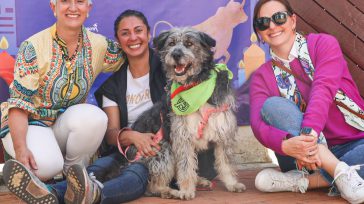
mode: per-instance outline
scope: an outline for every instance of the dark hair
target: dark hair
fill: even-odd
[[[286,7],[287,12],[291,14],[291,15],[295,13],[294,12],[291,6],[287,0],[259,0],[256,4],[254,10],[253,23],[253,27],[254,33],[255,33],[257,37],[259,42],[260,42],[260,39],[255,26],[254,27],[254,22],[257,20],[258,16],[259,13],[262,6],[266,3],[271,1],[275,1],[279,2],[284,5],[285,9]]]
[[[131,10],[130,9],[123,11],[116,19],[114,22],[114,34],[117,39],[117,33],[119,26],[119,24],[121,20],[127,17],[136,17],[140,19],[147,28],[148,33],[150,31],[150,27],[148,23],[147,19],[143,13],[139,11],[135,10]]]

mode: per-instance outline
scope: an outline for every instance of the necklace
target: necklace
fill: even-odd
[[[67,49],[65,42],[61,39],[59,37],[56,31],[56,37],[57,41],[61,48],[63,59],[67,62],[65,62],[68,73],[71,74],[73,73],[73,68],[72,70],[71,63],[72,61],[76,56],[77,55],[80,44],[82,37],[82,30],[79,34],[76,48],[71,57],[69,57]]]

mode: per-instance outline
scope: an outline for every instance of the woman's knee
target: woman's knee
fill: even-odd
[[[298,135],[300,130],[303,116],[302,112],[299,109],[296,104],[289,100],[282,97],[273,96],[267,99],[263,105],[261,110],[261,114],[263,121],[269,125],[288,132],[294,135]]]
[[[86,128],[95,129],[104,129],[106,130],[108,120],[107,116],[104,111],[102,111],[99,107],[89,104],[79,104],[69,108],[68,111],[71,112],[70,117],[68,117],[69,120],[68,124],[72,127],[72,129],[82,128],[84,131]]]
[[[38,169],[35,172],[38,177],[43,181],[51,179],[55,176],[62,171],[64,164],[64,158],[51,129],[44,127],[29,125],[28,130],[26,138],[27,148],[31,151],[36,164]],[[2,139],[5,149],[9,155],[15,158],[15,153],[12,140],[10,133]]]
[[[53,178],[57,175],[62,172],[64,164],[63,158],[61,159],[55,159],[57,158],[47,160],[35,158],[36,163],[38,168],[35,172],[35,173],[39,178],[40,180],[45,181],[49,180]]]
[[[99,108],[93,105],[87,104],[80,104],[71,107],[69,111],[61,121],[65,121],[66,127],[65,127],[69,132],[68,136],[68,140],[75,143],[71,145],[79,145],[85,147],[90,147],[92,151],[99,146],[106,132],[108,119],[105,113]]]
[[[264,103],[261,112],[262,113],[264,113],[270,115],[278,114],[278,111],[289,112],[300,112],[295,103],[285,98],[276,96],[275,96],[268,98]]]

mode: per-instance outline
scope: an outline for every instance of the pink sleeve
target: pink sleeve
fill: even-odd
[[[338,42],[334,37],[327,35],[320,35],[315,45],[314,50],[315,55],[310,57],[314,63],[315,69],[314,79],[312,85],[307,108],[303,118],[302,127],[312,127],[318,134],[322,131],[326,123],[328,116],[328,112],[333,102],[334,97],[339,89],[340,83],[344,69],[347,69],[347,65]]]
[[[257,73],[253,74],[251,83],[250,88],[250,121],[253,132],[255,136],[259,141],[261,143],[266,147],[271,149],[276,152],[282,155],[286,155],[282,152],[281,145],[282,141],[284,137],[289,133],[284,131],[283,131],[266,124],[263,120],[260,113],[264,103],[268,98],[274,96],[270,92],[271,87],[267,83],[264,79],[263,74],[260,69]],[[262,66],[269,66],[270,63],[267,63]],[[268,72],[264,74],[269,74]],[[264,68],[260,67],[259,69]]]

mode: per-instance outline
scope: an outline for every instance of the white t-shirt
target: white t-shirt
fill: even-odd
[[[149,73],[139,78],[133,78],[128,66],[127,73],[127,83],[126,100],[128,115],[128,125],[129,127],[134,123],[141,113],[153,106],[153,103],[151,99],[149,83]],[[104,96],[103,97],[103,103],[102,107],[118,106],[117,103]]]

